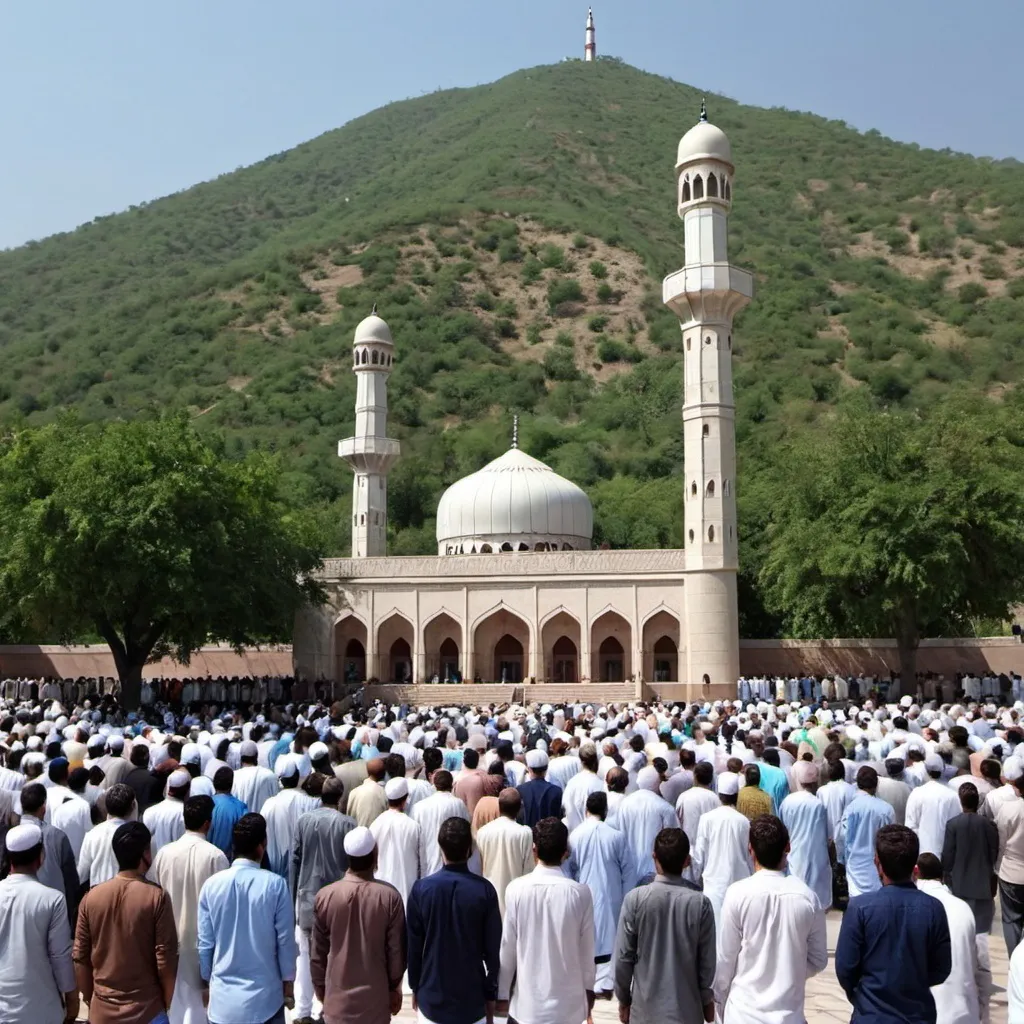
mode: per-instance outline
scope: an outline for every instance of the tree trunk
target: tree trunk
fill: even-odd
[[[914,611],[908,608],[902,618],[897,622],[895,631],[900,668],[901,688],[901,694],[915,695],[917,691],[916,672],[916,660],[919,642],[920,638]]]
[[[141,694],[142,673],[145,661],[127,665],[123,671],[119,668],[119,677],[121,686],[120,703],[126,710],[137,710],[140,704]]]
[[[121,705],[128,710],[137,710],[140,704],[142,676],[143,669],[163,628],[161,624],[154,624],[140,643],[130,638],[124,640],[106,619],[97,622],[98,630],[110,647],[115,663],[121,687],[120,700]]]

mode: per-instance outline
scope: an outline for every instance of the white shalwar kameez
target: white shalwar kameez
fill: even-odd
[[[162,847],[180,838],[185,832],[184,815],[184,802],[172,797],[168,797],[158,803],[151,806],[144,812],[143,822],[152,834],[151,853],[154,859]]]
[[[414,808],[411,817],[420,827],[420,840],[419,855],[421,878],[441,870],[443,866],[443,859],[437,839],[440,827],[448,818],[457,817],[469,822],[471,818],[466,803],[448,792],[439,792],[418,802]]]
[[[749,820],[733,806],[723,805],[704,814],[700,819],[695,846],[691,855],[696,876],[702,878],[704,895],[711,900],[715,917],[716,933],[720,933],[720,914],[726,891],[731,883],[751,875],[753,867],[748,850]]]
[[[288,878],[289,865],[297,830],[298,819],[305,813],[316,809],[322,805],[320,800],[307,794],[296,788],[285,789],[265,802],[260,811],[267,824],[267,845],[266,854],[271,870],[284,878]]]
[[[959,798],[944,782],[929,778],[928,782],[914,789],[907,800],[905,822],[918,836],[920,854],[931,853],[941,859],[947,822],[961,813]]]
[[[375,819],[369,827],[377,844],[378,862],[375,877],[394,886],[400,893],[405,907],[413,885],[420,876],[419,853],[421,833],[419,824],[401,811],[389,809]]]

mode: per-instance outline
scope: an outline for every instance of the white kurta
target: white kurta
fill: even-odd
[[[369,827],[377,844],[378,852],[378,862],[375,877],[394,886],[400,893],[405,907],[413,885],[420,877],[419,854],[421,832],[419,824],[401,811],[389,809],[374,820]]]
[[[832,901],[832,872],[827,843],[833,838],[826,809],[816,796],[806,791],[799,791],[785,798],[780,809],[780,817],[789,832],[791,845],[788,861],[790,872],[805,883],[816,896],[821,907],[826,910],[830,908]]]
[[[235,771],[232,789],[232,795],[247,805],[249,813],[260,813],[266,801],[280,792],[280,786],[274,771],[257,766],[244,766]]]
[[[735,882],[726,892],[721,911],[716,974],[714,986],[717,1005],[723,1007],[722,1024],[803,1024],[806,980],[824,969],[828,959],[825,914],[813,893],[801,880],[778,871],[760,870],[753,875]]]
[[[638,880],[654,872],[653,849],[655,837],[661,829],[678,827],[678,821],[673,808],[657,794],[641,789],[626,796],[620,805],[616,816],[615,827],[626,836]]]
[[[581,763],[577,756],[567,755],[563,755],[550,759],[546,779],[549,783],[559,786],[564,791],[569,782],[581,769]]]
[[[75,796],[60,805],[54,810],[51,824],[66,833],[77,863],[85,837],[92,827],[91,807],[88,801],[79,797]]]
[[[700,819],[704,814],[721,806],[718,796],[712,790],[699,786],[694,786],[681,795],[675,805],[676,816],[681,827],[687,836],[690,844],[691,856],[696,844],[696,840]],[[683,871],[683,878],[695,882],[700,879],[691,862]]]
[[[439,830],[444,821],[453,816],[468,821],[472,821],[466,804],[449,792],[439,792],[417,803],[411,816],[420,826],[420,862],[421,878],[439,871],[443,866],[443,858],[437,840]]]
[[[858,794],[856,788],[847,781],[841,780],[833,782],[829,782],[818,791],[817,797],[826,809],[829,819],[831,834],[835,836],[846,808]]]
[[[149,876],[167,892],[172,904],[179,945],[179,962],[175,989],[169,1016],[170,1024],[206,1024],[207,1018],[202,1001],[202,984],[197,947],[199,892],[207,879],[217,872],[229,868],[227,857],[200,833],[186,832],[181,838],[163,847],[153,862]]]
[[[302,815],[321,806],[321,802],[297,788],[284,789],[264,803],[259,813],[266,819],[268,839],[266,851],[271,870],[285,878],[288,878],[288,868],[297,831],[297,822]]]
[[[475,841],[481,857],[481,873],[494,887],[497,893],[500,911],[504,915],[506,890],[511,881],[532,871],[534,866],[532,830],[500,814],[499,817],[480,828]]]
[[[914,789],[907,801],[905,824],[918,835],[921,854],[932,853],[941,859],[943,850],[945,832],[948,821],[962,813],[958,796],[940,781],[930,779],[925,784]]]
[[[183,813],[184,807],[183,801],[169,797],[147,808],[143,816],[143,822],[152,833],[151,851],[154,859],[162,847],[180,838],[185,832]]]
[[[1010,958],[1007,979],[1007,990],[1008,1012],[1007,1024],[1024,1024],[1024,943],[1020,943],[1016,948]]]
[[[568,782],[563,791],[562,806],[564,817],[564,822],[570,833],[586,819],[586,802],[591,793],[605,791],[605,786],[596,773],[583,769],[573,776]]]
[[[983,970],[979,962],[973,911],[964,901],[956,897],[938,880],[919,880],[916,887],[941,902],[945,911],[951,940],[952,969],[945,982],[931,988],[937,1012],[936,1024],[974,1024],[983,1019],[983,1011],[987,1008],[991,973]]]
[[[113,878],[120,870],[112,849],[113,834],[119,826],[125,823],[125,819],[111,817],[94,828],[85,836],[77,862],[78,871],[80,882],[94,888],[98,885]]]
[[[721,910],[726,891],[733,882],[749,876],[753,869],[748,850],[749,820],[733,806],[723,805],[704,814],[700,819],[695,846],[691,854],[695,876],[703,879],[703,893],[711,900],[715,916],[716,932],[720,929]]]

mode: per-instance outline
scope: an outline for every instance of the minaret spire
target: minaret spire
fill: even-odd
[[[518,447],[518,438],[519,418],[518,414],[514,414],[513,419],[513,424],[511,448],[516,450]]]
[[[698,123],[706,123],[708,119],[706,104],[706,98],[702,96],[701,103],[699,121]]]
[[[596,56],[596,34],[593,15],[592,8],[588,8],[588,15],[586,24],[585,41],[585,54],[584,61],[589,62],[594,61]]]

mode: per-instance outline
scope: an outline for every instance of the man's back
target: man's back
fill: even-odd
[[[936,1010],[929,988],[942,982],[948,977],[951,967],[950,935],[944,910],[940,903],[908,882],[888,885],[852,899],[843,919],[835,957],[836,975],[854,1008],[851,1024],[935,1024]]]
[[[876,792],[877,797],[893,807],[896,824],[905,824],[906,812],[906,807],[912,791],[909,785],[899,780],[885,777],[879,777]]]
[[[890,805],[867,792],[862,791],[846,808],[836,837],[837,856],[845,865],[851,897],[876,890],[881,887],[874,861],[875,836],[882,826],[895,823],[895,813]]]
[[[951,892],[961,899],[984,900],[993,899],[991,881],[996,869],[999,847],[998,829],[993,821],[976,813],[961,813],[947,823],[942,859],[943,875],[949,878]]]
[[[905,824],[916,832],[919,838],[921,854],[928,853],[941,857],[943,849],[944,837],[947,822],[960,813],[960,804],[956,795],[943,783],[934,779],[930,780],[913,791],[907,802]]]
[[[615,996],[622,1003],[631,1006],[630,1024],[664,1024],[669,1021],[685,1024],[704,1020],[703,1007],[713,1002],[716,940],[713,907],[707,897],[687,887],[680,879],[657,876],[651,884],[632,890],[624,899],[618,927],[615,958]]]
[[[435,872],[440,871],[443,865],[443,859],[437,840],[439,830],[444,821],[451,817],[458,817],[469,822],[470,818],[467,806],[450,792],[438,792],[418,802],[411,814],[412,819],[420,825],[420,861],[421,877],[425,877]]]
[[[531,828],[544,818],[552,816],[560,816],[562,790],[543,779],[530,779],[517,788],[522,800],[522,823]]]
[[[618,809],[615,827],[626,836],[638,878],[652,873],[654,869],[652,850],[655,836],[664,828],[676,827],[678,820],[673,807],[654,792],[643,788],[625,797]]]
[[[482,874],[494,887],[498,897],[500,910],[504,913],[504,895],[511,881],[528,873],[534,867],[532,830],[501,814],[498,818],[479,829],[476,840],[481,859]]]
[[[295,843],[292,855],[289,875],[292,894],[296,902],[296,916],[299,927],[309,932],[313,925],[313,908],[316,895],[321,888],[342,878],[348,866],[348,858],[344,851],[344,836],[356,826],[353,819],[331,807],[324,807],[305,814],[298,820]]]

